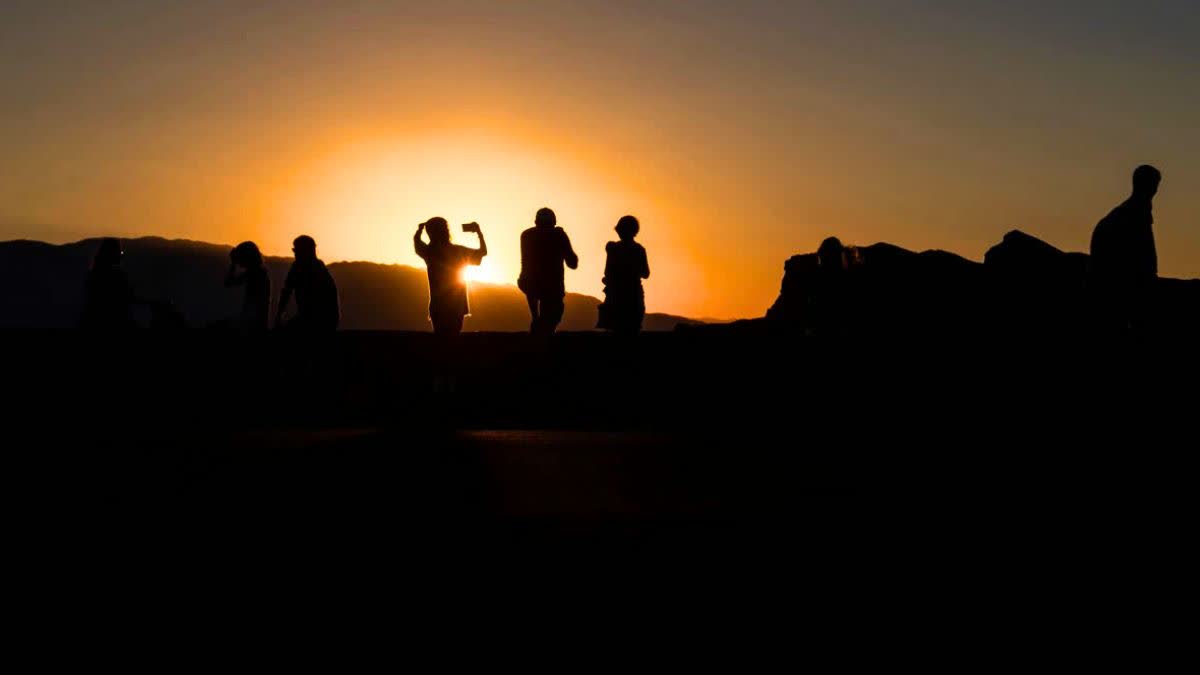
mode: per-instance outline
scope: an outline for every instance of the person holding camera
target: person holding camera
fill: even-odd
[[[479,224],[474,222],[462,225],[463,232],[477,234],[480,248],[474,249],[452,244],[448,223],[444,218],[435,217],[419,225],[414,237],[414,247],[416,254],[424,260],[427,266],[430,300],[429,313],[435,334],[445,337],[455,337],[462,332],[464,318],[470,313],[466,283],[463,277],[463,269],[468,265],[479,266],[487,253],[487,245]],[[423,232],[428,234],[429,242],[423,240]]]

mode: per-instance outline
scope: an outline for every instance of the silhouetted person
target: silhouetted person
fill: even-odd
[[[335,331],[340,321],[339,299],[335,282],[324,263],[316,257],[316,243],[310,236],[302,235],[294,240],[293,249],[295,260],[286,277],[277,309],[276,326],[283,325],[283,315],[294,292],[296,299],[296,316],[286,323],[286,328],[312,332]]]
[[[479,266],[487,253],[487,246],[479,224],[473,222],[463,225],[463,231],[476,233],[479,241],[479,249],[472,249],[452,243],[447,221],[443,218],[437,217],[419,225],[413,240],[416,254],[424,260],[427,266],[430,299],[429,312],[434,331],[438,336],[453,337],[461,333],[465,316],[469,314],[469,307],[466,283],[463,277],[464,268],[469,265]],[[428,244],[422,240],[422,232],[427,232],[430,240]]]
[[[245,332],[257,332],[267,330],[269,326],[271,293],[271,281],[262,254],[253,242],[242,242],[230,252],[230,265],[225,281],[226,287],[245,286],[245,293],[241,312],[234,322],[236,329]]]
[[[536,214],[535,227],[525,230],[521,236],[521,271],[518,281],[518,287],[526,296],[532,317],[531,332],[536,335],[550,336],[562,319],[564,311],[565,286],[563,264],[572,269],[578,268],[578,259],[564,230],[558,226],[555,213],[548,208],[542,208]]]
[[[600,308],[600,315],[597,327],[623,334],[635,334],[641,331],[645,313],[644,291],[641,280],[649,278],[650,273],[646,252],[643,246],[634,241],[641,228],[638,220],[632,216],[623,216],[614,227],[620,240],[606,244],[607,258],[603,280],[605,299]]]
[[[1093,296],[1106,323],[1124,329],[1139,322],[1150,297],[1157,274],[1157,257],[1153,231],[1152,202],[1161,181],[1161,173],[1151,165],[1138,166],[1133,175],[1133,192],[1131,197],[1114,209],[1098,223],[1092,235],[1089,280]]]
[[[813,328],[820,334],[836,334],[846,329],[847,318],[852,309],[848,306],[852,294],[849,285],[846,254],[846,247],[835,237],[829,237],[822,242],[817,251],[817,276],[811,304],[813,312]]]
[[[83,327],[96,330],[123,330],[136,327],[132,312],[132,306],[136,301],[122,264],[123,251],[119,239],[105,238],[101,243],[86,281],[84,310],[81,322]]]

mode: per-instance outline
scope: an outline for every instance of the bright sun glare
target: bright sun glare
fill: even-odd
[[[480,266],[466,266],[460,273],[461,279],[465,282],[470,282],[475,281],[490,284],[501,284],[505,282],[500,273],[486,258]]]
[[[295,230],[316,237],[322,257],[328,261],[357,260],[402,264],[424,269],[424,263],[413,252],[412,238],[417,224],[437,215],[449,220],[453,243],[471,248],[479,246],[477,236],[461,231],[461,223],[479,222],[487,239],[489,251],[481,266],[463,269],[463,281],[501,285],[515,284],[520,266],[519,233],[531,226],[538,207],[554,207],[582,258],[580,269],[567,277],[570,290],[599,294],[604,242],[612,238],[612,226],[618,216],[636,208],[636,201],[581,165],[509,139],[464,134],[389,140],[367,140],[332,151],[318,160],[280,201],[279,222],[287,224],[281,242]]]

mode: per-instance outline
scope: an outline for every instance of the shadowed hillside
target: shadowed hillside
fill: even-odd
[[[84,281],[99,241],[94,239],[59,246],[29,241],[0,242],[0,327],[62,328],[76,326],[82,308]],[[124,240],[124,266],[137,295],[147,300],[171,301],[191,326],[202,327],[236,315],[241,304],[241,290],[223,287],[230,247],[192,241],[142,238]],[[356,262],[340,262],[329,265],[342,297],[342,328],[352,330],[428,330],[428,289],[425,270],[406,266]],[[472,315],[466,321],[466,330],[523,331],[529,328],[528,308],[521,293],[515,287],[473,283],[471,290]],[[597,298],[569,293],[561,330],[591,330],[595,326]],[[278,257],[266,259],[276,297],[292,260]],[[671,330],[679,323],[691,320],[663,314],[646,314],[645,330]],[[145,310],[140,321],[149,323]]]

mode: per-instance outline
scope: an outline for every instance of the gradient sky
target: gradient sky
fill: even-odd
[[[231,244],[253,238],[269,253],[285,254],[294,234],[311,233],[326,261],[351,259],[418,264],[409,243],[416,223],[435,215],[483,224],[492,253],[481,277],[512,283],[518,270],[517,236],[543,204],[555,209],[582,257],[580,271],[568,274],[569,289],[599,295],[605,243],[620,215],[639,215],[654,274],[646,286],[649,310],[723,318],[761,315],[777,294],[784,260],[834,234],[853,244],[886,240],[910,248],[946,248],[977,259],[1009,229],[1021,228],[1066,249],[1085,250],[1094,223],[1125,196],[1132,167],[1152,161],[1166,174],[1156,211],[1161,274],[1200,277],[1200,1],[970,1],[966,0],[597,2],[210,0],[5,0],[0,6],[0,237],[64,242],[90,236],[153,234]]]

